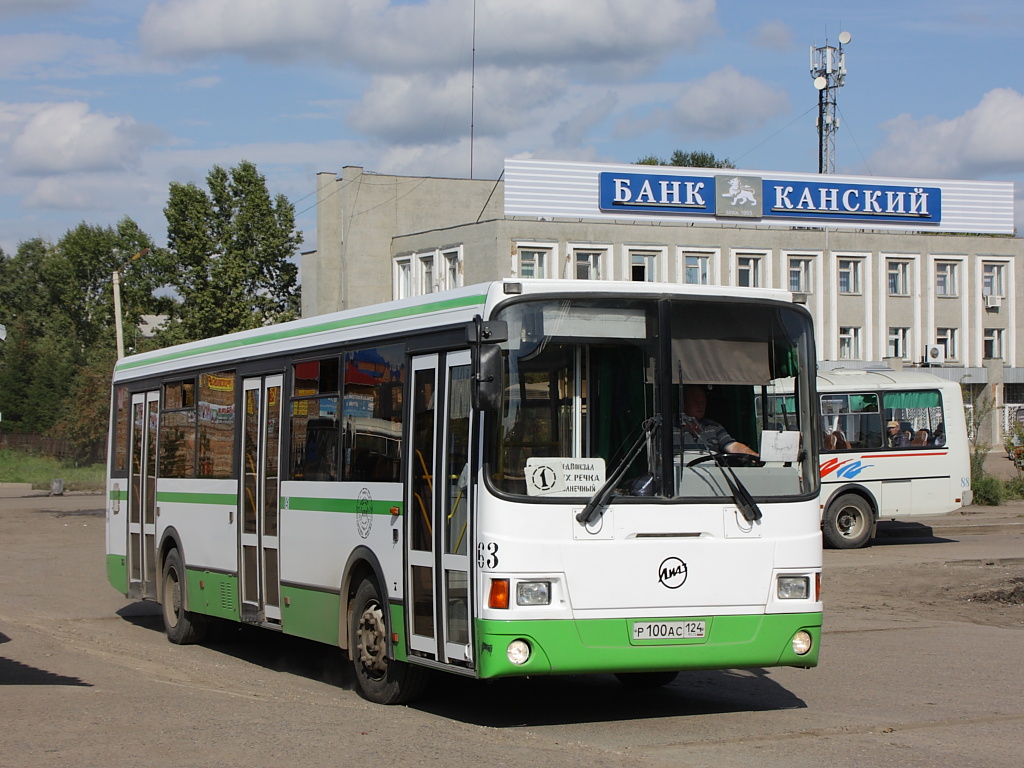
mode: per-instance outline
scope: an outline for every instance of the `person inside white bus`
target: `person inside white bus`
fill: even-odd
[[[684,449],[699,449],[704,443],[717,453],[739,453],[755,456],[759,454],[731,436],[722,425],[705,417],[707,406],[707,391],[705,387],[691,384],[684,387],[683,394],[683,411],[685,415],[682,432]],[[699,432],[700,438],[696,437]]]
[[[903,448],[910,447],[911,443],[910,437],[901,429],[901,424],[897,421],[893,420],[888,422],[888,447],[893,448]]]
[[[941,447],[945,445],[945,431],[944,422],[940,422],[937,426],[933,434],[929,444],[934,446]]]

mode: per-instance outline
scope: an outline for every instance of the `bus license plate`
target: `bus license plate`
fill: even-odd
[[[665,640],[705,638],[705,620],[692,620],[690,621],[638,622],[633,623],[632,634],[633,640]]]

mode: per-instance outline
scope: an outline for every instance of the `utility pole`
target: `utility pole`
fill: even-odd
[[[149,252],[150,248],[144,248],[133,256],[121,267],[113,272],[112,279],[113,294],[117,348],[117,360],[124,358],[124,348],[120,290],[120,270],[129,263],[145,255]]]
[[[839,120],[836,114],[836,102],[838,89],[844,84],[846,72],[844,46],[852,40],[850,32],[844,31],[839,34],[839,46],[835,47],[828,44],[817,48],[812,45],[810,49],[810,72],[813,79],[814,86],[818,91],[818,110],[817,121],[819,152],[818,172],[822,174],[835,174],[835,138],[839,125]]]

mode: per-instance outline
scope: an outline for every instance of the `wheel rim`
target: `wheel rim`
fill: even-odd
[[[367,604],[359,618],[357,629],[357,650],[359,662],[368,676],[374,679],[380,679],[385,676],[387,669],[386,646],[386,628],[381,607],[375,600]]]
[[[836,525],[838,532],[845,538],[856,538],[864,533],[867,523],[866,518],[862,511],[858,507],[850,505],[840,509],[837,516]]]
[[[179,581],[174,570],[170,570],[166,575],[164,587],[164,612],[167,625],[172,628],[177,626],[181,605],[181,589]]]

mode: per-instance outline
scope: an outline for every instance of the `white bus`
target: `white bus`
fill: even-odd
[[[361,695],[380,703],[408,701],[422,690],[428,672],[442,671],[479,678],[595,672],[616,674],[628,685],[661,685],[685,669],[817,665],[821,621],[815,357],[810,315],[785,292],[637,283],[506,280],[214,338],[122,359],[114,370],[106,541],[108,581],[124,595],[161,603],[167,637],[178,644],[200,641],[211,621],[231,620],[328,643],[347,651]],[[760,448],[760,458],[713,453],[707,440],[681,450],[681,389],[690,382],[705,385],[711,412],[742,443]],[[756,420],[755,401],[783,389],[789,393],[791,430],[785,435]]]
[[[820,407],[822,448],[820,455],[822,530],[825,544],[834,548],[855,548],[865,546],[873,536],[879,519],[919,517],[944,514],[971,502],[969,446],[960,384],[924,372],[880,370],[841,370],[819,373],[817,384]]]

